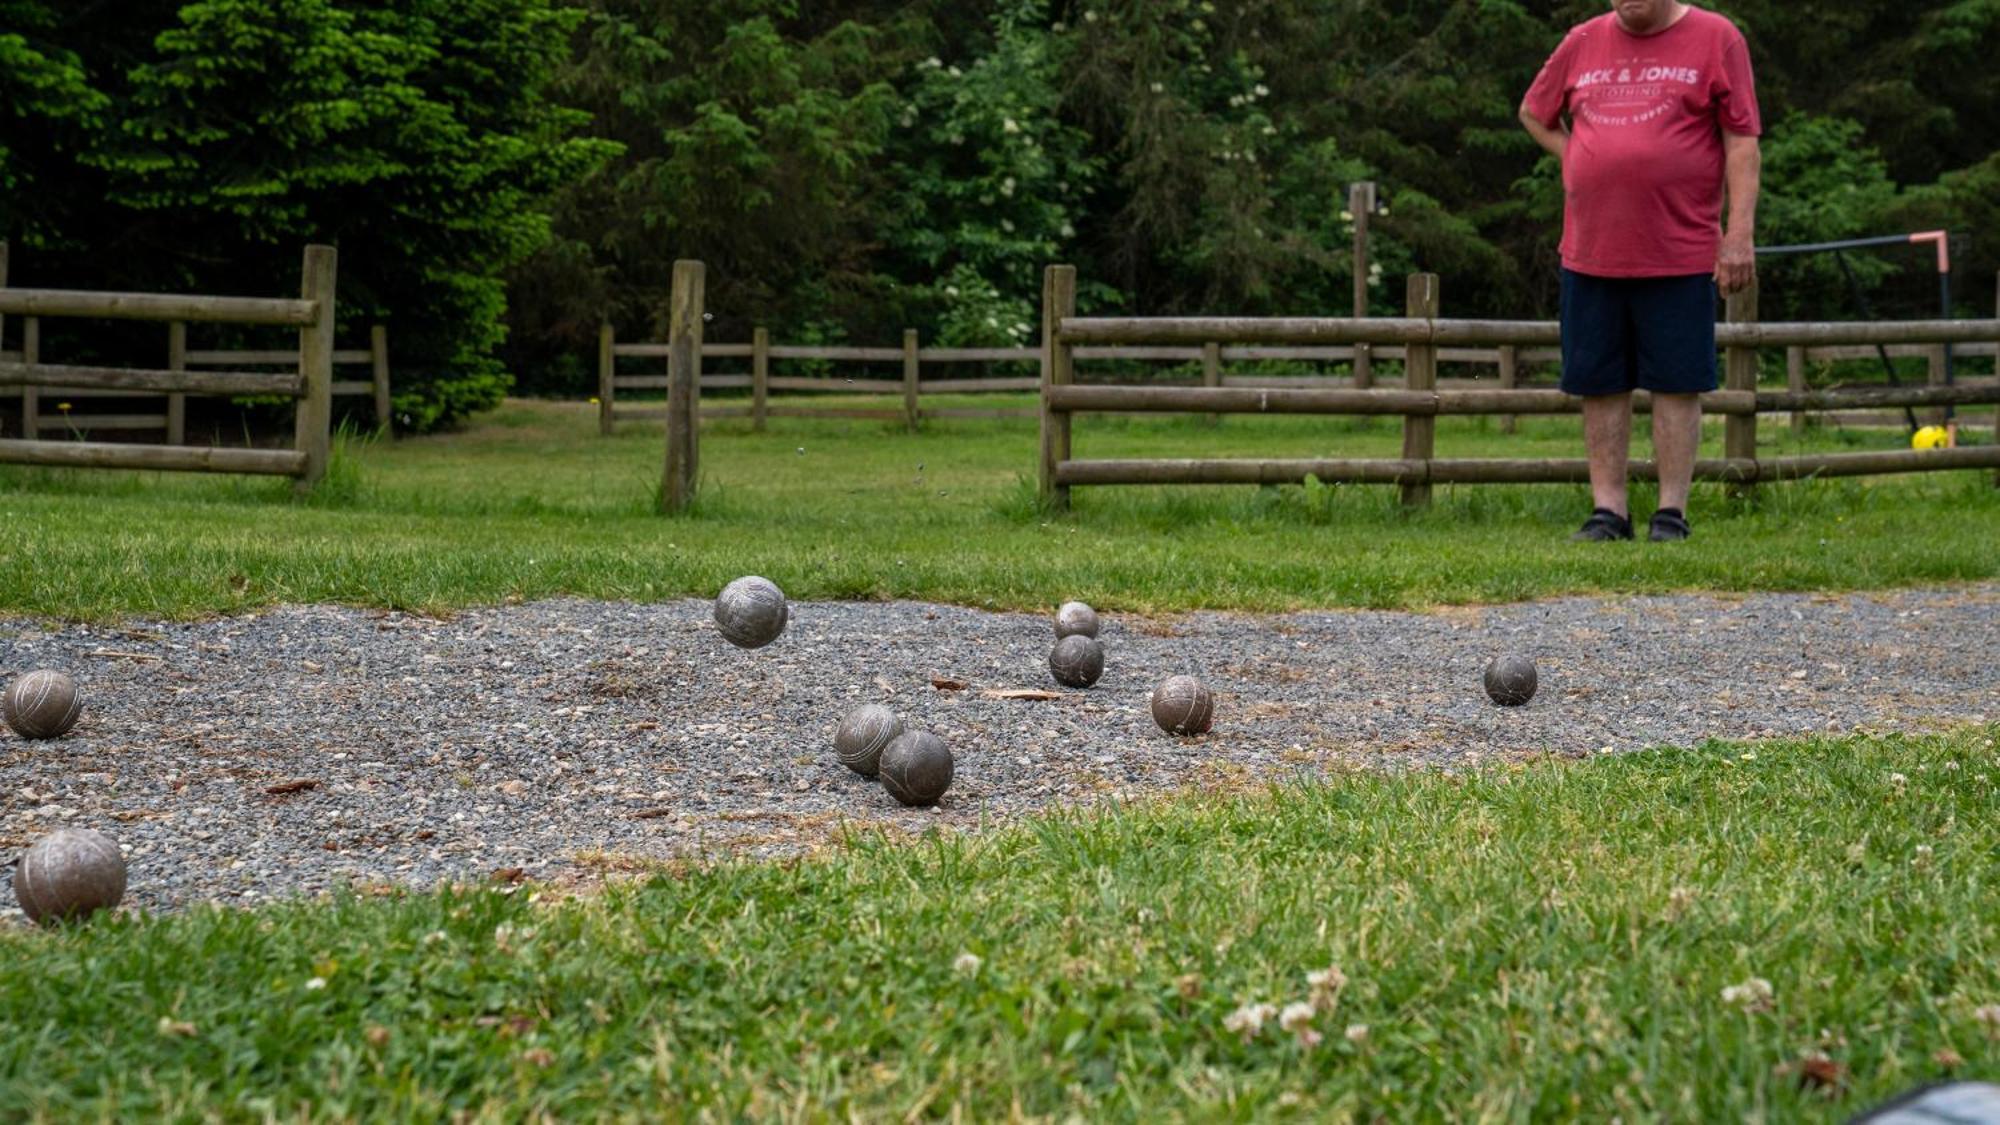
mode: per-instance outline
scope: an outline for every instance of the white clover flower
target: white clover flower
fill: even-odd
[[[954,973],[964,976],[972,976],[978,973],[983,963],[981,958],[968,951],[958,955],[953,964]]]
[[[1246,1040],[1259,1034],[1264,1023],[1278,1013],[1276,1007],[1268,1003],[1245,1004],[1224,1018],[1224,1026],[1225,1030],[1242,1035]]]
[[[1976,1021],[1986,1026],[1988,1034],[1996,1038],[2000,1038],[2000,1004],[1988,1004],[1976,1008],[1973,1014]]]
[[[1768,980],[1752,977],[1737,985],[1728,986],[1722,989],[1721,998],[1723,1003],[1749,1010],[1760,1010],[1768,1008],[1774,996],[1774,989]]]
[[[1345,1038],[1350,1042],[1358,1045],[1367,1039],[1370,1031],[1369,1025],[1357,1023],[1348,1025],[1345,1031]]]
[[[307,980],[304,985],[304,988],[309,991],[315,991],[323,989],[327,986],[327,980],[322,977],[316,976]]]
[[[1304,1002],[1294,1002],[1286,1006],[1279,1015],[1279,1023],[1282,1029],[1288,1032],[1296,1033],[1309,1026],[1317,1013],[1312,1004]]]

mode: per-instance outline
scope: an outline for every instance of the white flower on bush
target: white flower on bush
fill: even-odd
[[[1019,125],[1013,118],[1004,118],[1002,126],[1003,133],[1011,135],[1018,134],[1021,130]]]

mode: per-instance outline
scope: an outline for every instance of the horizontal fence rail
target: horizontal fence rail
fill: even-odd
[[[166,294],[109,293],[42,289],[0,289],[0,314],[28,316],[214,322],[305,327],[315,323],[320,307],[312,300],[190,296]]]
[[[297,398],[305,392],[304,381],[298,374],[172,370],[155,370],[47,364],[0,363],[0,385],[36,386],[66,391],[71,388],[141,392],[175,392],[230,396],[277,395]]]

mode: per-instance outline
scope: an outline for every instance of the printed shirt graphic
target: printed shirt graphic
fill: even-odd
[[[1562,263],[1574,272],[1607,277],[1676,276],[1711,272],[1719,254],[1724,181],[1722,131],[1754,137],[1762,131],[1748,51],[1740,31],[1723,16],[1691,7],[1673,26],[1649,36],[1631,35],[1611,12],[1574,27],[1542,69],[1524,100],[1529,112],[1551,129],[1568,113],[1572,130],[1562,168],[1565,192]]]

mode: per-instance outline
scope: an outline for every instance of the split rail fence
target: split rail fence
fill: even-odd
[[[252,396],[277,395],[297,400],[293,449],[267,449],[42,440],[33,429],[20,439],[0,440],[0,462],[52,466],[239,473],[290,476],[303,491],[323,477],[329,461],[337,263],[334,247],[313,244],[304,251],[300,298],[287,299],[0,288],[0,336],[6,315],[22,317],[22,350],[0,356],[0,387],[36,388],[50,386],[124,394]],[[299,350],[288,355],[294,371],[192,370],[194,358],[226,353],[188,353],[164,370],[48,364],[40,356],[41,319],[49,317],[286,326],[299,329]]]
[[[144,391],[72,386],[15,384],[0,386],[0,395],[19,397],[23,437],[37,438],[46,433],[73,435],[115,431],[164,431],[167,445],[186,445],[186,392],[157,395]],[[332,354],[335,366],[368,366],[370,378],[333,381],[332,396],[369,396],[379,427],[392,428],[389,351],[386,325],[371,325],[369,345],[366,349],[338,349]],[[167,370],[268,368],[297,366],[298,354],[289,350],[222,349],[192,350],[187,347],[187,320],[168,322]],[[90,412],[69,408],[74,403],[108,400],[126,403],[158,399],[162,405],[157,411],[139,414]],[[8,281],[8,245],[0,240],[0,289]],[[21,361],[21,352],[0,350],[0,360]],[[62,408],[50,412],[48,402],[58,403]]]
[[[1521,388],[1450,390],[1437,386],[1437,363],[1446,348],[1543,348],[1560,344],[1559,324],[1548,322],[1441,319],[1437,276],[1410,277],[1404,318],[1086,318],[1076,316],[1075,268],[1053,265],[1045,274],[1040,490],[1046,502],[1063,506],[1076,485],[1148,484],[1299,483],[1311,476],[1323,482],[1397,484],[1406,503],[1427,503],[1435,483],[1587,483],[1589,463],[1580,459],[1443,459],[1435,453],[1436,418],[1442,415],[1521,415],[1579,413],[1580,400],[1556,390]],[[1758,351],[1768,346],[1795,349],[1860,346],[1976,344],[2000,340],[2000,319],[1838,323],[1758,323],[1754,288],[1730,300],[1729,321],[1716,327],[1726,357],[1724,389],[1702,397],[1704,410],[1725,416],[1724,458],[1696,462],[1696,479],[1725,481],[1745,490],[1759,482],[1812,477],[2000,467],[2000,423],[1992,445],[1922,451],[1861,452],[1758,458],[1756,418],[1763,412],[2000,404],[2000,382],[1771,392],[1757,390]],[[1390,459],[1077,459],[1072,456],[1072,419],[1081,412],[1401,415],[1404,421],[1402,457]],[[1214,347],[1251,344],[1321,346],[1404,347],[1407,373],[1402,389],[1322,389],[1079,385],[1075,378],[1077,354],[1086,347],[1174,346],[1194,343]],[[1634,477],[1656,477],[1653,463],[1634,462]],[[1636,406],[1650,409],[1643,393]]]

